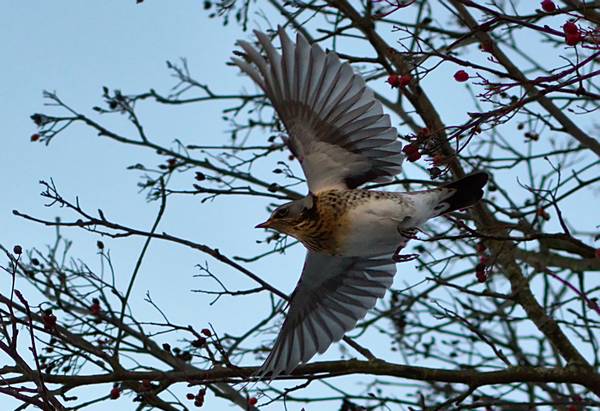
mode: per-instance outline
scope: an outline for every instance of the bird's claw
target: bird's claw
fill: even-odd
[[[400,233],[404,238],[411,239],[417,239],[417,234],[418,230],[414,228],[410,229],[408,229],[400,231]]]
[[[414,260],[418,258],[420,254],[406,254],[402,255],[399,253],[401,248],[399,248],[394,254],[392,257],[393,261],[396,263],[406,262]]]

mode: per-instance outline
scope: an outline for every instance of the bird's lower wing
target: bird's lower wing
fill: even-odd
[[[258,374],[263,376],[270,373],[273,379],[279,374],[291,372],[296,366],[309,360],[316,353],[323,353],[332,343],[340,340],[346,332],[354,328],[357,322],[364,317],[392,284],[396,268],[390,254],[384,256],[368,257],[335,257],[308,251],[301,278],[292,296],[289,310],[279,335],[270,354],[261,368]]]

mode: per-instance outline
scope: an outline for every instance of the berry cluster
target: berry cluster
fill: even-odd
[[[97,298],[93,298],[92,300],[92,304],[90,307],[90,311],[92,314],[93,315],[97,317],[100,316],[101,312],[100,302]]]
[[[119,385],[120,384],[115,383],[112,388],[109,395],[111,400],[115,400],[119,398],[120,396],[121,391]]]
[[[206,389],[200,389],[197,394],[192,393],[188,393],[186,394],[186,398],[191,401],[194,401],[194,406],[198,407],[202,407],[204,404],[205,399]]]
[[[570,46],[574,46],[578,44],[583,38],[583,37],[579,28],[574,22],[569,21],[563,25],[563,31],[565,35],[565,40],[566,44]]]
[[[478,282],[482,283],[487,282],[488,276],[486,271],[490,261],[489,256],[485,253],[487,252],[487,248],[483,242],[479,242],[476,247],[477,254],[479,255],[479,262],[476,266],[475,270],[476,276]]]
[[[400,75],[396,74],[392,74],[388,76],[387,83],[389,83],[392,88],[402,88],[407,86],[412,80],[412,76],[409,74]]]
[[[417,144],[413,143],[412,143],[405,145],[402,149],[402,150],[406,155],[407,156],[407,160],[411,162],[414,162],[420,159],[421,157]]]

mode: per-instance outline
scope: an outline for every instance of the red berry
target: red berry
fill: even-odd
[[[407,155],[407,160],[411,162],[414,162],[420,159],[421,158],[421,154],[417,151],[418,152],[409,152]]]
[[[575,23],[568,21],[570,22],[566,22],[563,26],[563,30],[565,34],[574,34],[579,33],[579,29],[577,25]]]
[[[100,303],[97,301],[95,301],[90,307],[90,311],[93,315],[98,316],[100,315],[101,311]]]
[[[399,83],[400,87],[404,87],[408,85],[412,80],[412,76],[408,74],[407,74],[400,76]]]
[[[478,281],[482,283],[486,281],[487,280],[487,276],[485,271],[486,267],[486,265],[482,263],[478,263],[475,269],[476,273],[476,277]]]
[[[582,37],[581,33],[577,32],[578,33],[567,33],[565,36],[565,40],[566,44],[570,46],[574,46],[578,44],[582,39]]]
[[[13,249],[14,254],[19,255],[23,254],[22,253],[22,247],[19,245],[15,245]]]
[[[201,332],[204,336],[209,337],[213,336],[212,335],[211,331],[209,329],[205,328],[201,330]]]
[[[203,337],[199,337],[199,338],[191,343],[192,346],[198,348],[199,348],[203,347],[206,343],[206,339]]]
[[[481,254],[485,252],[487,248],[483,242],[479,242],[476,247],[477,253]]]
[[[462,70],[458,70],[454,75],[454,79],[458,82],[465,82],[469,79],[469,75],[466,71]]]
[[[396,88],[399,87],[400,83],[400,76],[399,76],[396,74],[392,74],[388,76],[387,83],[389,83],[392,88]]]
[[[115,400],[119,398],[120,396],[120,389],[117,387],[113,387],[110,392],[110,399]]]
[[[480,48],[481,50],[485,52],[492,53],[493,49],[493,43],[491,42],[486,42],[488,41],[481,43]]]
[[[553,2],[552,0],[544,0],[541,2],[541,6],[544,11],[550,13],[554,12],[556,10],[556,6]]]
[[[253,406],[257,404],[257,399],[254,397],[249,397],[247,401],[248,405]]]
[[[57,320],[55,315],[49,310],[42,315],[42,321],[44,325],[44,329],[47,331],[51,332],[55,330]]]
[[[599,259],[600,259],[600,248],[599,248],[595,250],[595,257]]]
[[[187,392],[186,397],[189,400],[193,400],[195,399],[195,395],[192,393],[188,393]]]
[[[542,208],[538,208],[536,212],[537,216],[538,216],[547,221],[550,219],[550,215]]]
[[[408,155],[412,154],[410,153],[414,153],[418,152],[418,148],[416,144],[407,144],[402,148],[402,152],[403,152]]]
[[[36,133],[34,134],[30,137],[31,142],[34,142],[39,140],[40,138],[40,134]]]
[[[202,181],[206,179],[206,176],[201,172],[196,172],[195,175],[195,179],[198,181]]]

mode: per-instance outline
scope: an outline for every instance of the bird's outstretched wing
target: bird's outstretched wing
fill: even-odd
[[[316,353],[323,353],[332,343],[341,339],[346,332],[354,328],[358,320],[362,319],[392,284],[396,267],[390,255],[371,257],[336,257],[308,251],[300,280],[292,296],[287,316],[270,354],[259,371],[259,375],[271,374],[271,379],[282,373],[289,373],[300,364],[308,361]]]
[[[239,41],[245,60],[233,57],[233,62],[252,78],[265,92],[289,134],[288,146],[301,163],[310,191],[314,193],[331,188],[354,188],[368,181],[386,181],[400,172],[403,158],[401,151],[402,146],[388,115],[383,114],[381,101],[377,100],[360,75],[354,73],[350,65],[342,62],[334,52],[325,53],[317,44],[310,45],[301,33],[297,35],[297,42],[293,43],[280,27],[279,32],[282,53],[278,53],[265,33],[254,32],[265,53],[266,57],[248,42]]]

